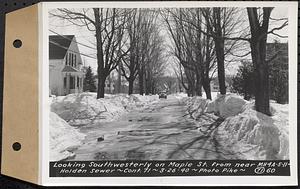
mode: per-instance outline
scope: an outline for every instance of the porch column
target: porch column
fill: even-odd
[[[75,81],[74,82],[74,86],[75,84],[74,88],[74,92],[77,93],[78,92],[77,83],[77,76],[75,76],[77,75],[73,76]]]
[[[67,94],[70,94],[70,75],[69,74],[65,74],[67,75],[67,81],[66,90]]]

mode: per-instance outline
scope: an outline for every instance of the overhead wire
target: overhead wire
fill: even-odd
[[[82,53],[70,50],[69,48],[61,45],[55,42],[50,40],[49,42],[52,44],[67,50],[74,53],[80,54],[80,55],[94,59],[98,60],[97,59],[96,57],[93,57],[89,55]]]
[[[49,31],[57,35],[61,36],[61,37],[70,41],[72,41],[78,44],[91,49],[96,50],[98,50],[94,47],[92,47],[82,43],[75,41],[72,40],[67,37],[56,32],[50,29],[49,30]]]

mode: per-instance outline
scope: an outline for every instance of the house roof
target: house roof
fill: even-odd
[[[61,35],[63,36],[57,35],[50,35],[49,38],[49,59],[62,59],[64,58],[68,48],[69,48],[70,44],[74,37],[74,35]]]
[[[77,70],[71,66],[67,65],[63,68],[62,72],[78,72],[78,70]]]

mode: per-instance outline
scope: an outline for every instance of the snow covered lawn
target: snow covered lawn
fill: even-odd
[[[226,145],[232,148],[236,152],[242,155],[245,159],[251,160],[252,159],[261,160],[268,159],[266,160],[277,159],[289,159],[289,142],[288,135],[289,137],[288,112],[288,105],[283,105],[271,102],[271,108],[272,116],[268,116],[254,110],[254,102],[246,101],[239,96],[234,94],[228,94],[226,95],[219,95],[212,101],[199,97],[194,97],[187,100],[188,107],[187,111],[193,119],[198,119],[203,115],[212,113],[224,119],[217,129],[218,129],[218,133],[222,133],[223,141],[227,141]]]
[[[116,95],[106,95],[104,99],[96,99],[96,93],[81,93],[77,94],[70,94],[66,96],[53,97],[51,105],[51,110],[57,114],[71,125],[74,126],[83,126],[89,124],[104,122],[109,122],[115,120],[125,113],[134,108],[144,107],[158,99],[157,95],[148,96],[120,94]]]

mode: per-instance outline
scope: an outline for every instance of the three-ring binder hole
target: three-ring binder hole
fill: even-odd
[[[21,148],[21,144],[18,142],[14,142],[16,143],[13,143],[12,147],[14,151],[19,151]]]
[[[20,48],[22,45],[22,41],[18,39],[16,39],[15,41],[14,39],[13,46],[16,48]]]

